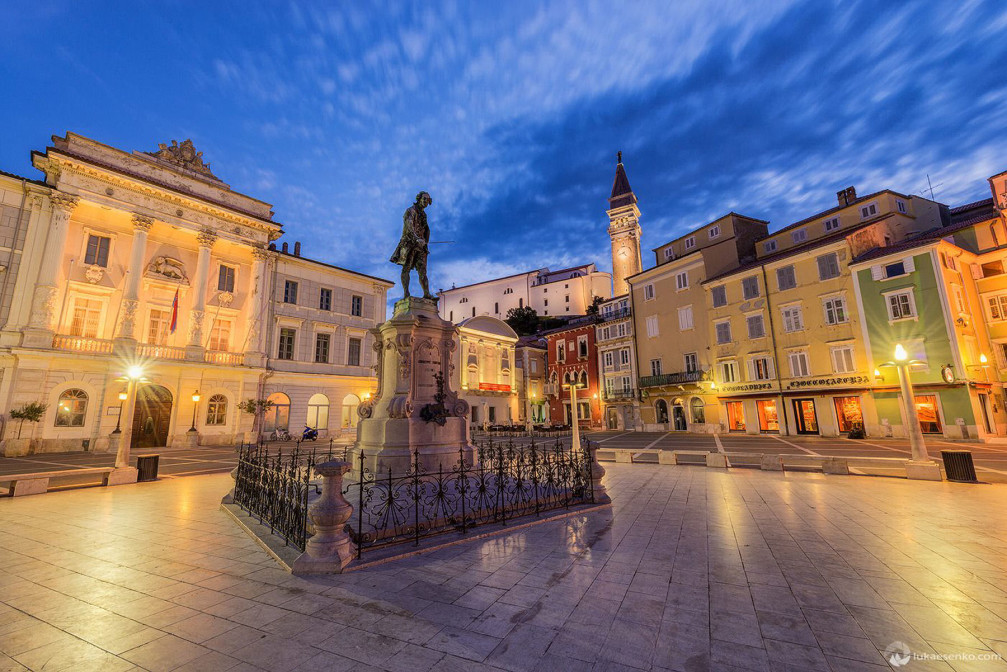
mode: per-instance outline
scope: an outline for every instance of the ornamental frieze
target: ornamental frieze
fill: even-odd
[[[791,381],[787,386],[788,389],[799,389],[815,387],[827,387],[845,385],[861,385],[870,384],[870,379],[866,376],[858,375],[854,376],[826,377],[814,379],[803,379]]]
[[[754,391],[773,390],[775,387],[774,383],[770,382],[765,382],[761,383],[750,383],[738,385],[726,386],[719,388],[722,392],[741,392]]]

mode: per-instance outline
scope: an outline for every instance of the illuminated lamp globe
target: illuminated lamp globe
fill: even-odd
[[[907,360],[908,356],[907,352],[901,343],[896,345],[894,353],[894,357],[896,361],[903,362]]]

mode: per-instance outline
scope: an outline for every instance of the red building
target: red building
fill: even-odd
[[[598,363],[595,347],[595,318],[588,317],[572,321],[562,328],[546,334],[548,349],[550,417],[552,423],[567,425],[571,421],[570,390],[566,386],[573,382],[580,382],[577,392],[578,414],[581,426],[600,426],[602,419]]]

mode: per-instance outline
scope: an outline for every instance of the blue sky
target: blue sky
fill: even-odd
[[[731,210],[770,220],[772,230],[831,206],[837,189],[853,184],[862,193],[885,188],[921,194],[930,174],[938,201],[957,204],[990,196],[985,177],[1007,169],[1007,7],[1001,2],[578,2],[425,2],[421,3],[263,2],[16,3],[0,23],[0,169],[34,177],[28,152],[46,147],[50,134],[71,130],[127,150],[154,150],[158,142],[191,137],[217,175],[240,191],[273,203],[290,241],[303,240],[306,255],[394,280],[399,268],[387,262],[400,233],[402,212],[421,188],[432,193],[432,238],[457,242],[433,249],[430,283],[437,289],[532,268],[595,261],[610,268],[605,211],[619,149],[641,207],[645,251]]]

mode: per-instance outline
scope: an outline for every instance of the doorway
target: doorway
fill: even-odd
[[[667,402],[662,399],[658,399],[655,403],[655,419],[658,424],[667,424],[669,421],[668,409]]]
[[[935,395],[916,395],[915,400],[916,410],[921,429],[923,433],[937,434],[942,434],[942,426],[940,420],[937,403],[937,399]]]
[[[756,405],[759,422],[760,432],[779,432],[779,422],[776,400],[757,400]]]
[[[739,401],[726,402],[728,422],[728,431],[737,432],[744,432],[746,427],[745,424],[743,409],[743,402]]]
[[[793,403],[796,422],[796,429],[798,434],[818,434],[819,432],[815,405],[813,399],[794,399]]]
[[[985,430],[989,434],[995,433],[990,419],[989,399],[987,393],[979,393],[978,396],[981,408]]]
[[[289,423],[290,401],[288,396],[281,392],[276,392],[268,396],[267,400],[271,402],[271,406],[265,411],[263,422],[263,433],[268,435],[278,429],[286,431],[289,430]]]
[[[165,447],[168,441],[172,404],[172,395],[166,388],[153,384],[145,384],[137,388],[131,442],[131,448],[142,448]]]
[[[679,431],[683,431],[687,430],[687,422],[683,404],[682,403],[681,399],[676,399],[673,405],[672,413],[674,430]]]
[[[618,415],[616,407],[609,407],[607,410],[607,429],[612,430],[619,429],[618,424]]]

